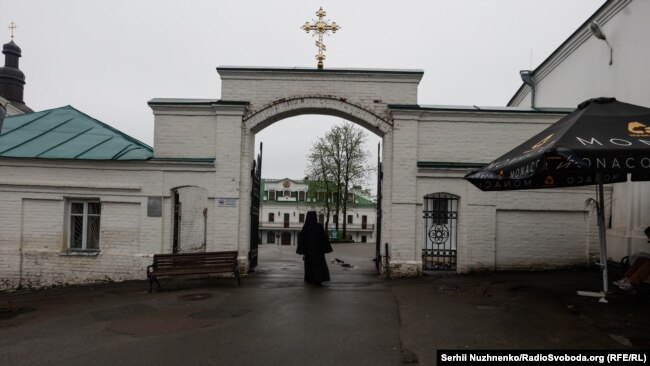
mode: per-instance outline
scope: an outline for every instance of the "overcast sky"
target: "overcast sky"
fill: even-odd
[[[518,70],[535,68],[602,4],[604,0],[420,0],[383,1],[375,0],[273,0],[205,1],[119,0],[0,0],[0,23],[6,31],[0,40],[5,43],[10,39],[8,27],[12,19],[17,25],[15,41],[22,49],[21,69],[26,73],[25,103],[36,111],[70,105],[153,146],[153,115],[146,101],[158,97],[195,98],[219,98],[221,84],[215,68],[219,65],[301,67],[316,67],[314,39],[299,28],[316,17],[314,13],[322,5],[329,19],[337,22],[343,29],[324,40],[327,47],[325,67],[423,69],[424,75],[419,87],[419,104],[504,106],[520,85]],[[264,142],[264,177],[303,178],[306,151],[314,140],[339,120],[332,117],[301,116],[278,122],[259,133],[256,140]],[[376,151],[377,138],[369,132],[368,150]]]

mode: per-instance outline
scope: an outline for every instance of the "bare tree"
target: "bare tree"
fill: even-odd
[[[350,123],[345,123],[340,126],[340,133],[342,137],[343,162],[342,167],[342,175],[343,179],[342,183],[343,193],[342,197],[343,225],[343,237],[347,238],[347,211],[350,193],[350,188],[355,185],[364,183],[367,177],[367,173],[370,168],[366,164],[370,154],[369,151],[363,149],[366,138],[366,134],[364,130]]]
[[[329,219],[331,212],[331,203],[329,198],[333,191],[334,179],[333,179],[329,168],[331,164],[327,161],[329,157],[328,147],[324,142],[324,138],[320,138],[312,147],[308,159],[308,164],[306,173],[308,182],[308,195],[312,198],[314,202],[322,203],[324,207],[325,215],[325,230],[329,225]],[[320,197],[321,192],[324,200],[320,202]]]
[[[333,127],[313,145],[308,158],[309,162],[307,173],[310,183],[310,189],[312,197],[318,197],[318,192],[325,192],[325,199],[322,203],[328,217],[326,227],[329,223],[329,216],[333,213],[337,218],[334,223],[338,233],[339,223],[343,219],[343,239],[347,234],[347,221],[348,197],[353,186],[365,182],[368,170],[366,163],[370,153],[363,149],[366,137],[365,131],[349,122],[345,122]]]

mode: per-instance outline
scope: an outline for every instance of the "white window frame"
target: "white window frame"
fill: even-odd
[[[97,200],[72,199],[68,201],[68,220],[67,229],[68,239],[67,248],[71,251],[99,251],[101,247],[101,202]],[[98,217],[100,218],[98,243],[97,244],[97,248],[88,248],[87,246],[88,216]],[[82,248],[75,248],[71,247],[71,238],[72,240],[71,225],[73,216],[83,216],[82,241]],[[95,203],[100,205],[100,214],[88,214],[88,203]],[[83,212],[80,214],[72,214],[72,204],[83,204]]]

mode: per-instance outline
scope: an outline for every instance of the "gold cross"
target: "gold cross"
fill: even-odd
[[[318,53],[316,56],[318,69],[323,69],[323,60],[326,58],[323,52],[327,49],[323,41],[323,35],[328,33],[330,31],[334,33],[342,28],[334,22],[330,23],[329,19],[325,21],[326,12],[321,8],[315,13],[318,17],[318,21],[314,20],[312,25],[308,21],[300,28],[308,32],[313,31],[312,36],[318,34],[318,39],[315,44],[318,48]]]
[[[14,36],[14,32],[15,28],[17,28],[16,24],[12,21],[9,27],[7,28],[11,30],[11,39],[13,42]]]

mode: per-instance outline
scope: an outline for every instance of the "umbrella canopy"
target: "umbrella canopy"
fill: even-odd
[[[650,109],[617,101],[613,98],[599,98],[586,101],[579,105],[577,109],[533,137],[480,170],[469,173],[464,177],[480,189],[486,191],[534,189],[591,185],[597,184],[597,176],[600,172],[603,183],[613,183],[627,181],[627,174],[631,174],[632,180],[650,180]]]
[[[606,302],[604,297],[608,290],[606,242],[605,237],[603,184],[625,182],[629,173],[633,181],[643,181],[650,180],[650,109],[617,101],[613,98],[597,98],[588,100],[580,104],[577,109],[522,144],[497,159],[482,169],[466,174],[465,179],[484,191],[496,191],[566,187],[593,185],[598,185],[598,219],[600,246],[600,262],[603,278],[603,289],[601,301]]]

